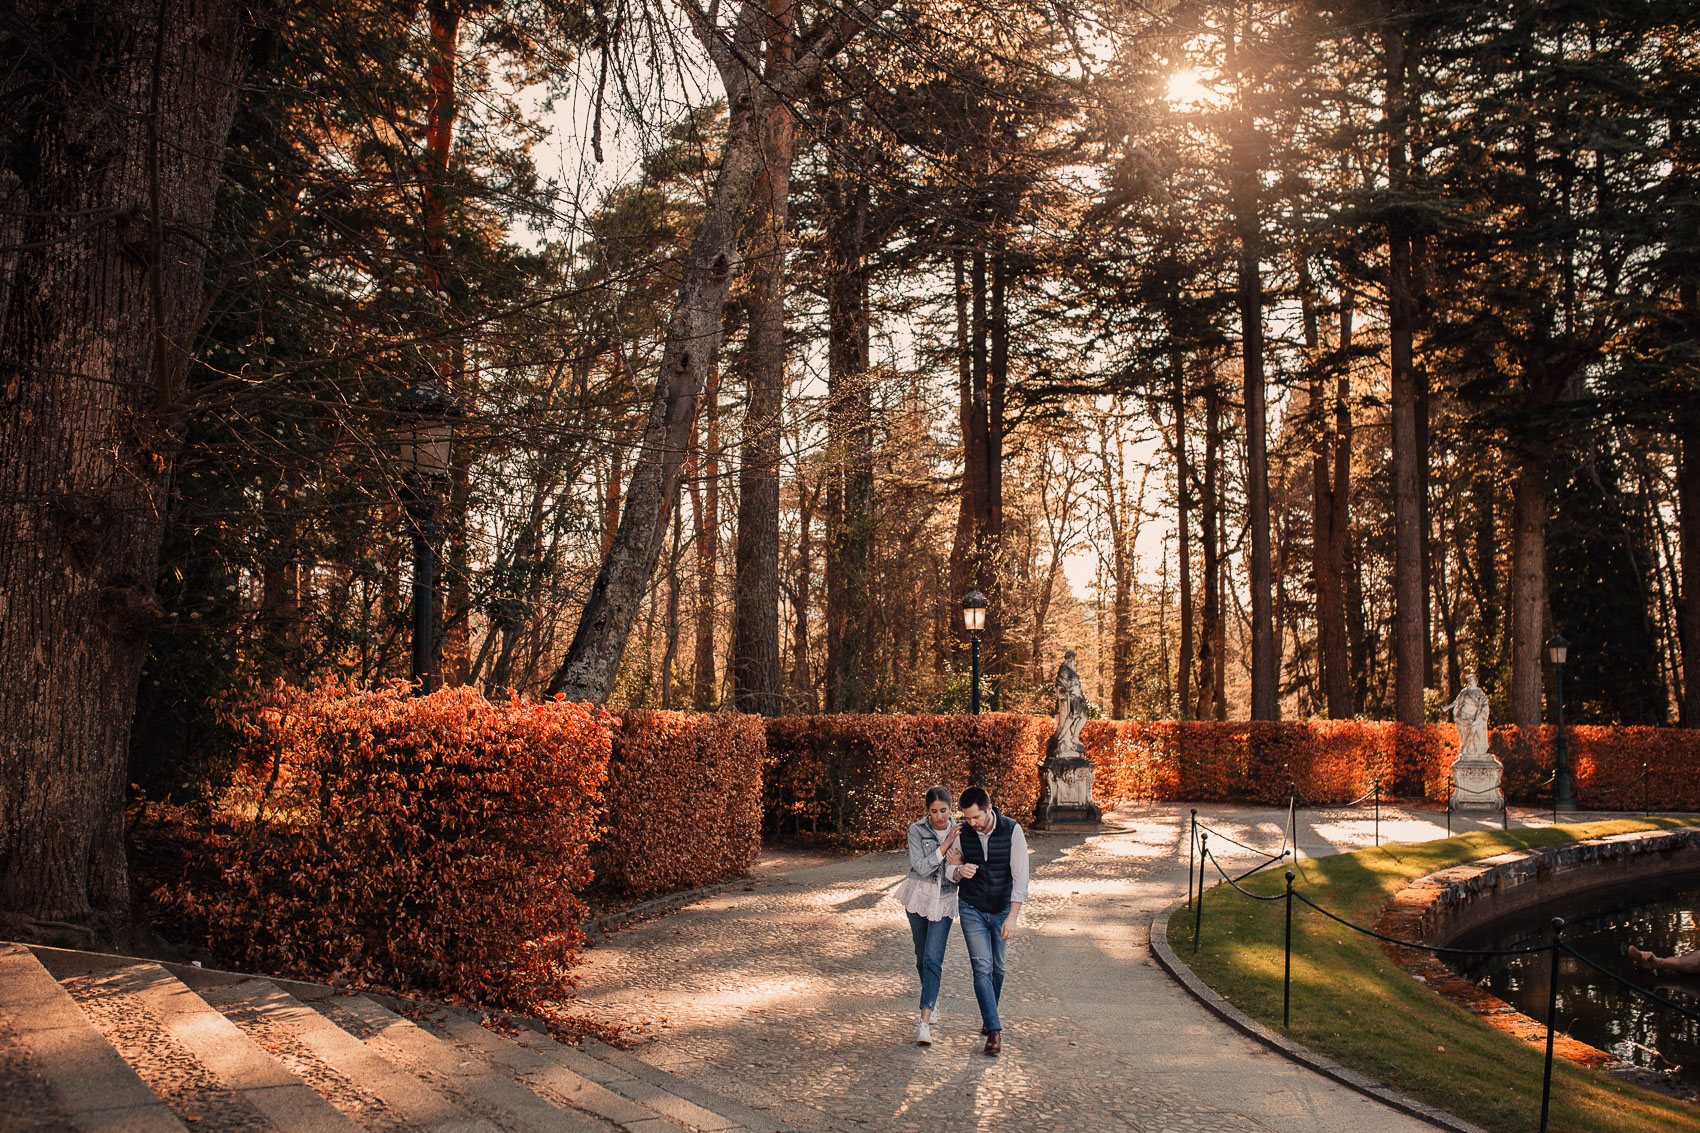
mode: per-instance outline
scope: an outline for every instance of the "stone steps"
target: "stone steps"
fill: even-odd
[[[274,1130],[280,1133],[526,1133],[535,1129],[559,1133],[777,1133],[781,1124],[761,1112],[713,1094],[597,1042],[570,1048],[535,1030],[500,1035],[453,1008],[343,993],[330,988],[100,954],[0,944],[0,1126],[39,1133],[121,1130],[142,1133],[243,1133]]]

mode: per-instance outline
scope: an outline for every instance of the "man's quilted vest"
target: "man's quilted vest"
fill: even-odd
[[[959,840],[964,863],[973,863],[979,867],[974,877],[960,883],[959,898],[985,913],[998,914],[1008,909],[1012,892],[1011,845],[1015,822],[998,812],[996,826],[987,840],[987,852],[982,852],[979,832],[967,825]]]

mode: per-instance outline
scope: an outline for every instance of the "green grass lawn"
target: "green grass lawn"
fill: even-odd
[[[1294,901],[1290,1038],[1392,1088],[1500,1133],[1527,1133],[1538,1127],[1544,1050],[1504,1034],[1433,992],[1399,968],[1372,938],[1339,925]],[[1371,927],[1385,901],[1410,881],[1434,871],[1498,853],[1638,830],[1700,824],[1700,819],[1618,819],[1549,829],[1473,833],[1416,845],[1398,844],[1300,863],[1295,886],[1313,901],[1355,924]],[[1247,1014],[1281,1032],[1284,901],[1254,902],[1220,884],[1205,893],[1200,952],[1192,954],[1192,914],[1176,914],[1170,924],[1170,943],[1203,980]],[[1555,1062],[1550,1129],[1576,1133],[1662,1133],[1700,1129],[1700,1109],[1561,1061]],[[1282,869],[1273,869],[1242,882],[1244,889],[1264,895],[1283,891]]]

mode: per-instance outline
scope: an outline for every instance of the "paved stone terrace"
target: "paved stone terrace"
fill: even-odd
[[[586,955],[581,991],[585,1005],[616,1018],[651,1018],[657,1038],[639,1051],[645,1061],[755,1106],[797,1129],[872,1130],[1242,1131],[1403,1133],[1433,1127],[1305,1070],[1218,1022],[1177,987],[1149,955],[1151,915],[1186,893],[1186,809],[1129,806],[1115,812],[1102,835],[1032,834],[1033,883],[1020,934],[1010,945],[1003,1008],[1005,1040],[1001,1058],[984,1057],[964,944],[953,925],[932,1048],[913,1046],[918,985],[905,915],[892,895],[907,866],[900,851],[839,858],[791,854],[764,863],[751,881],[613,934]],[[1300,811],[1299,849],[1307,857],[1360,848],[1374,841],[1369,810]],[[1209,806],[1198,819],[1247,844],[1280,846],[1286,811]],[[1445,835],[1445,817],[1383,808],[1382,841],[1420,841]],[[1258,859],[1215,839],[1224,863]],[[1537,813],[1513,814],[1513,825],[1545,824]],[[1489,824],[1455,818],[1459,832]]]

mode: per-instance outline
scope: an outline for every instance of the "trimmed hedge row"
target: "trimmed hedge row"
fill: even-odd
[[[1386,793],[1444,802],[1458,739],[1453,724],[1415,726],[1364,721],[1246,722],[1141,722],[1100,720],[1087,723],[1081,736],[1096,767],[1096,796],[1102,804],[1134,799],[1280,803],[1292,782],[1306,801],[1337,804],[1363,795],[1379,775]],[[1700,730],[1641,727],[1571,726],[1565,730],[1576,799],[1583,808],[1637,809],[1641,804],[1643,767],[1648,772],[1647,797],[1657,810],[1700,810]],[[1532,728],[1504,727],[1490,732],[1490,751],[1505,764],[1505,789],[1511,802],[1531,806],[1550,801],[1550,786],[1543,786],[1555,765],[1557,728],[1544,726]]]
[[[634,897],[693,888],[746,872],[760,853],[763,775],[767,750],[762,718],[756,716],[631,710],[624,713],[614,738],[605,791],[606,819],[592,856],[598,884]]]
[[[1253,722],[1097,721],[1087,723],[1081,737],[1096,767],[1095,789],[1101,803],[1135,799],[1257,802],[1271,804],[1286,801],[1291,783],[1308,802],[1340,803],[1358,797],[1379,775],[1388,794],[1441,796],[1456,743],[1452,725],[1417,726],[1357,721]]]
[[[569,703],[489,702],[468,688],[413,697],[401,682],[369,691],[328,683],[306,689],[276,688],[259,710],[239,717],[247,748],[229,791],[208,808],[157,811],[177,860],[146,863],[159,871],[154,892],[171,935],[206,946],[222,961],[244,970],[528,1010],[568,995],[581,938],[582,890],[590,879],[589,850],[597,829],[614,722],[605,713]]]
[[[1052,727],[1049,718],[1004,713],[973,716],[832,715],[778,718],[767,721],[766,731],[770,768],[765,787],[765,825],[770,834],[866,847],[898,844],[920,811],[927,787],[941,783],[957,791],[974,782],[988,787],[997,806],[1021,822],[1030,821],[1037,802],[1038,771]]]
[[[229,790],[206,809],[154,808],[153,842],[135,864],[164,911],[164,926],[239,968],[531,1011],[570,993],[588,884],[639,897],[744,874],[759,853],[761,832],[864,848],[899,844],[931,784],[987,786],[1000,809],[1023,822],[1032,820],[1051,719],[1024,715],[758,717],[631,711],[622,718],[566,703],[490,702],[466,688],[413,697],[402,683],[371,690],[328,683],[305,689],[279,688],[237,719],[247,750]],[[1307,802],[1341,803],[1361,795],[1379,775],[1388,794],[1443,799],[1456,738],[1453,726],[1357,722],[1223,723],[1092,721],[1081,735],[1096,768],[1095,798],[1105,807],[1130,799],[1280,803],[1293,783]],[[1575,727],[1565,731],[1581,806],[1639,807],[1643,766],[1650,769],[1649,796],[1659,809],[1700,809],[1700,730]],[[1513,801],[1536,803],[1553,762],[1557,730],[1502,728],[1490,736]]]
[[[620,721],[599,710],[568,703],[489,702],[469,688],[449,689],[418,698],[401,682],[369,691],[330,682],[302,690],[280,686],[233,719],[245,743],[230,789],[204,808],[152,808],[159,825],[142,830],[148,853],[138,855],[137,873],[152,890],[169,935],[200,944],[237,969],[534,1011],[571,993],[592,870],[604,887],[638,897],[744,874],[759,852],[765,738],[759,717],[630,711]]]

